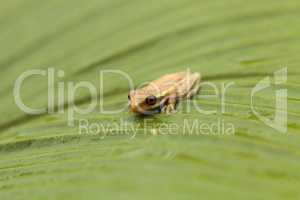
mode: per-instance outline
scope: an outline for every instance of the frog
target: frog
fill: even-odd
[[[145,115],[151,115],[157,113],[163,113],[170,114],[176,112],[177,105],[180,101],[193,98],[198,92],[200,88],[201,75],[198,72],[182,71],[165,75],[155,80],[150,82],[145,86],[141,88],[130,91],[128,95],[129,105],[130,111],[136,114]]]

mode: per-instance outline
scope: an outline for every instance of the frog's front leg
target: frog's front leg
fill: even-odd
[[[178,102],[178,99],[176,95],[171,95],[173,96],[169,96],[164,99],[161,106],[161,112],[168,114],[174,113],[176,111],[176,107]]]

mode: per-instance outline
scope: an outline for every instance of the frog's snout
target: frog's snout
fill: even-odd
[[[135,113],[139,113],[140,111],[139,105],[134,101],[130,101],[130,102],[129,106],[131,111]]]
[[[135,113],[138,113],[138,106],[130,104],[130,110]]]

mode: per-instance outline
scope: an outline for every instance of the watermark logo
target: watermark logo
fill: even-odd
[[[104,87],[106,86],[105,77],[112,75],[120,77],[127,82],[130,91],[134,91],[134,82],[131,76],[126,72],[119,70],[101,70],[99,73],[99,84],[96,85],[89,81],[80,81],[76,82],[72,81],[58,81],[64,78],[65,74],[64,70],[57,70],[53,68],[49,68],[44,70],[37,69],[29,70],[23,73],[16,79],[14,89],[14,96],[16,105],[24,112],[31,115],[50,114],[58,113],[59,114],[67,113],[68,125],[75,126],[75,114],[84,115],[97,111],[102,114],[116,114],[121,113],[127,110],[130,103],[123,101],[118,109],[106,109],[104,105],[105,97]],[[215,123],[207,124],[199,123],[197,120],[195,124],[197,130],[202,130],[202,134],[207,130],[212,133],[219,132],[223,134],[231,135],[235,133],[235,128],[232,123],[227,123],[221,118],[226,112],[226,94],[229,89],[235,85],[234,81],[221,83],[217,83],[206,81],[202,81],[198,84],[201,88],[205,87],[210,89],[214,94],[206,94],[198,93],[195,98],[187,100],[185,110],[177,110],[177,112],[197,112],[203,115],[216,115]],[[260,92],[272,86],[281,86],[287,82],[287,67],[274,72],[274,82],[270,77],[266,77],[257,83],[251,91],[250,102],[251,111],[258,119],[268,126],[282,133],[287,133],[287,89],[284,88],[276,89],[275,94],[275,113],[274,118],[266,117],[256,109],[254,105],[255,101],[255,96]],[[47,106],[40,108],[29,107],[21,97],[21,92],[23,83],[32,76],[38,76],[46,79],[48,88],[47,97]],[[86,90],[90,95],[90,102],[86,104],[84,108],[80,107],[76,104],[76,95],[78,90]],[[202,107],[200,99],[208,99],[213,98],[217,99],[219,103],[214,107],[206,110]],[[97,124],[92,126],[91,131],[94,127],[101,132],[106,128]],[[160,93],[159,88],[154,88],[156,93]],[[144,86],[150,83],[146,82],[139,85]],[[186,74],[191,74],[188,68]],[[174,82],[172,86],[176,86],[177,82]],[[90,130],[85,126],[84,130]],[[191,77],[187,77],[189,82]],[[81,123],[79,127],[84,127]],[[186,83],[187,86],[192,84]]]
[[[255,94],[267,88],[271,87],[272,83],[270,77],[266,77],[263,79],[252,89],[251,94],[251,109],[253,113],[257,116],[257,118],[267,125],[282,133],[286,133],[287,131],[287,89],[277,89],[275,92],[275,99],[276,103],[275,108],[275,115],[274,119],[270,119],[266,117],[261,114],[255,109],[254,102],[254,98]],[[275,86],[279,86],[285,84],[287,81],[287,68],[284,68],[274,72],[274,82]]]
[[[167,123],[157,123],[153,124],[150,119],[146,119],[139,123],[131,123],[122,119],[113,122],[105,123],[100,121],[96,122],[90,121],[86,119],[80,119],[78,126],[79,134],[84,135],[93,135],[102,136],[99,138],[103,139],[107,136],[117,135],[120,136],[127,136],[131,139],[135,138],[137,134],[150,135],[175,135],[188,136],[211,135],[220,135],[227,136],[235,134],[235,127],[233,123],[225,122],[226,121],[220,118],[210,123],[204,122],[198,119],[183,119],[183,124],[173,123],[175,122]]]

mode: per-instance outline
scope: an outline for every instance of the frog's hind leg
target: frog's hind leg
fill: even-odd
[[[197,92],[198,93],[200,89],[200,85],[199,84],[195,84],[194,88],[190,91],[187,93],[186,98],[186,99],[190,99],[194,97],[196,94],[197,96]]]
[[[182,87],[185,89],[179,88],[180,89],[181,89],[183,96],[184,99],[190,99],[194,97],[199,92],[201,84],[200,83],[201,77],[199,73],[194,73],[188,77],[189,78],[184,81],[187,81],[186,84],[182,84],[189,87],[187,88]]]

